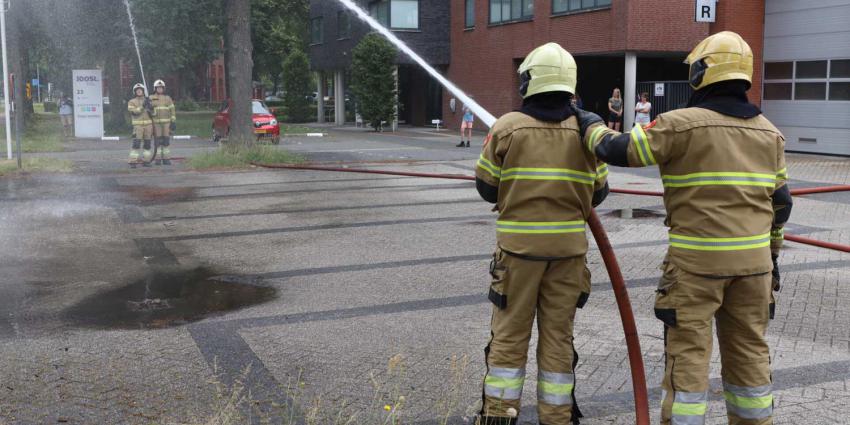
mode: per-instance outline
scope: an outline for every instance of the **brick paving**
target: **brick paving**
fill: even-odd
[[[477,408],[489,320],[486,266],[494,245],[493,216],[471,186],[463,182],[314,172],[252,171],[195,173],[180,169],[132,174],[97,164],[119,154],[104,150],[86,166],[84,174],[0,182],[0,212],[6,219],[0,229],[0,248],[18,247],[0,267],[0,424],[60,423],[228,423],[215,416],[228,408],[232,392],[220,387],[245,384],[251,392],[252,412],[234,423],[268,416],[287,424],[289,414],[323,417],[316,423],[337,423],[329,417],[356,415],[358,423],[383,423],[386,404],[395,406],[406,423],[464,423]],[[777,424],[842,424],[850,414],[850,265],[847,255],[787,242],[780,259],[784,281],[776,316],[768,331],[775,377]],[[277,299],[261,304],[165,329],[133,330],[71,324],[64,313],[85,298],[122,286],[156,268],[178,269],[209,266],[230,280],[275,287]],[[594,293],[576,320],[576,345],[581,358],[577,373],[577,395],[588,425],[634,423],[628,362],[614,297],[597,250],[588,254]],[[663,361],[662,329],[651,308],[667,235],[660,218],[619,219],[611,211],[622,208],[661,209],[660,198],[612,195],[599,209],[628,283],[646,365],[653,419],[657,419]],[[291,150],[321,152],[321,158],[378,161],[407,156],[411,163],[370,164],[375,167],[446,173],[470,171],[477,149],[455,150],[440,135],[416,139],[339,134],[321,141],[289,140]],[[850,193],[797,197],[788,231],[833,242],[850,243]],[[850,180],[850,162],[844,159],[788,154],[792,185],[845,184]],[[613,187],[661,190],[656,172],[613,168],[610,179]],[[717,352],[711,363],[712,390],[708,424],[725,424]],[[527,379],[521,423],[534,423],[535,380]],[[139,190],[171,194],[162,198],[138,198]],[[536,375],[535,351],[530,350],[528,377]],[[294,410],[277,406],[294,403]]]

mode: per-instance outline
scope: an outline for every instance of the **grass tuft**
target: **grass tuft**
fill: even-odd
[[[224,147],[214,151],[205,152],[194,156],[190,159],[189,164],[193,169],[200,170],[226,168],[244,168],[249,167],[252,162],[268,164],[299,163],[304,161],[303,156],[271,146],[256,146],[248,149],[240,149],[235,151],[228,147]]]
[[[72,161],[46,157],[26,157],[22,159],[22,168],[20,172],[47,172],[62,173],[72,171],[73,167]],[[11,160],[0,160],[0,176],[14,175],[18,173],[17,162],[16,158]]]

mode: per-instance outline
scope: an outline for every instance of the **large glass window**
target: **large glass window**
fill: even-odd
[[[419,0],[391,0],[391,24],[392,28],[407,29],[419,29]]]
[[[351,27],[350,16],[347,11],[338,11],[337,16],[337,39],[344,39],[350,37],[350,31]]]
[[[574,12],[586,10],[590,10],[602,8],[606,8],[611,6],[611,0],[552,0],[552,13],[554,14]]]
[[[312,18],[310,22],[311,44],[319,44],[323,42],[323,21],[321,16],[316,18]]]
[[[370,15],[383,25],[395,29],[419,29],[419,0],[381,0],[370,2],[369,7]]]
[[[475,0],[465,0],[465,28],[473,28],[475,23]]]
[[[516,21],[529,20],[533,18],[533,0],[490,0],[490,18],[489,23],[494,24]]]
[[[764,63],[765,75],[765,79],[791,79],[793,76],[793,62],[776,62],[772,63]]]
[[[385,26],[389,26],[389,0],[382,0],[369,3],[369,10],[371,17],[377,20],[380,24]]]
[[[764,83],[764,100],[792,100],[792,83]]]

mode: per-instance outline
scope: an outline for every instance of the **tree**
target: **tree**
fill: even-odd
[[[308,10],[309,2],[304,0],[252,0],[251,21],[254,67],[254,75],[256,80],[266,80],[271,81],[274,91],[278,91],[281,76],[283,72],[281,59],[289,56],[291,52],[306,48],[307,27],[304,23],[308,21]]]
[[[244,146],[249,147],[253,144],[254,138],[252,115],[252,72],[253,66],[250,21],[251,0],[225,0],[225,13],[227,17],[227,56],[228,62],[224,65],[229,69],[228,78],[228,84],[232,106],[230,110],[230,132],[228,138],[228,144],[232,147]]]
[[[376,33],[371,33],[363,38],[354,49],[352,55],[352,81],[351,90],[355,96],[358,109],[361,115],[377,130],[380,126],[382,121],[391,122],[394,118],[396,98],[395,63],[397,53],[393,45]]]
[[[305,122],[311,120],[312,109],[310,104],[309,97],[312,92],[312,82],[310,74],[308,56],[301,50],[296,50],[289,54],[283,63],[284,91],[285,89],[284,102],[288,115],[286,118],[291,122]]]

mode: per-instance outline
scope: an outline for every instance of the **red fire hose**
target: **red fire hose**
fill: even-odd
[[[627,290],[611,244],[596,213],[592,210],[588,223],[603,259],[611,281],[624,330],[632,377],[636,418],[636,425],[649,425],[650,421],[645,371],[642,356],[636,325]],[[473,176],[444,174],[422,173],[331,167],[251,163],[257,166],[271,168],[361,173],[464,180],[475,180]]]
[[[790,234],[785,234],[783,239],[790,241],[819,247],[834,250],[850,253],[850,246],[823,241],[818,240]]]

